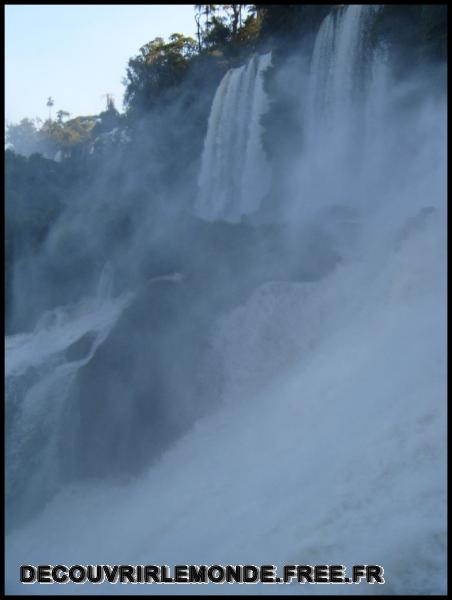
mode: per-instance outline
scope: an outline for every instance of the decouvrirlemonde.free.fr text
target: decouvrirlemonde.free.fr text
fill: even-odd
[[[74,565],[70,566],[59,564],[57,565],[21,565],[20,570],[20,581],[24,584],[42,583],[47,584],[57,583],[64,584],[70,582],[80,584],[86,583],[159,584],[181,584],[236,583],[243,584],[264,583],[269,584],[282,583],[319,584],[357,584],[361,583],[384,584],[384,568],[378,565],[353,565],[347,575],[347,568],[343,565],[285,565],[279,575],[275,565],[181,565],[170,566],[166,565]]]

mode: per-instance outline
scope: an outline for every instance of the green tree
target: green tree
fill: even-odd
[[[17,124],[8,123],[6,127],[6,141],[13,146],[15,152],[22,155],[27,156],[38,150],[39,141],[38,134],[38,130],[35,123],[32,119],[24,118]]]
[[[260,38],[261,24],[262,19],[260,15],[255,12],[251,7],[249,7],[248,14],[244,20],[243,24],[238,31],[235,39],[236,43],[240,45],[241,48],[247,48],[251,52],[256,51],[258,42]]]
[[[114,99],[114,97],[111,93],[107,93],[102,96],[106,99],[106,111],[116,111]]]
[[[224,49],[231,41],[231,31],[226,23],[226,17],[219,15],[217,16],[213,16],[211,22],[211,26],[208,34],[204,38],[204,45],[206,49]]]
[[[62,124],[64,119],[70,116],[70,113],[66,111],[62,110],[59,110],[57,113],[57,120],[58,124]]]
[[[96,122],[96,117],[83,117],[81,116],[64,122],[60,119],[56,121],[47,120],[39,130],[38,135],[40,142],[40,151],[48,157],[53,158],[58,151],[66,152],[89,142],[92,138],[92,131]]]
[[[198,47],[200,51],[203,45],[202,42],[207,39],[214,24],[213,18],[215,17],[219,5],[195,5],[195,19],[197,23],[198,31]],[[202,20],[204,20],[204,26],[202,26]]]
[[[251,37],[255,38],[257,29],[256,24],[260,23],[260,19],[256,19],[256,14],[257,10],[255,5],[195,5],[195,20],[197,25],[198,51],[206,50],[210,53],[219,49],[225,55],[233,56],[237,54],[237,46],[242,46],[244,41],[250,37],[251,29],[253,29],[253,33]],[[243,27],[247,27],[247,34],[242,33]],[[254,27],[250,27],[253,22]]]
[[[46,105],[49,109],[49,120],[51,120],[51,110],[54,105],[54,101],[52,97],[48,97]]]
[[[168,43],[159,37],[141,47],[138,55],[129,60],[126,77],[123,81],[126,87],[125,96],[125,106],[129,112],[140,112],[151,109],[163,96],[169,90],[180,84],[183,80],[188,71],[191,58],[196,54],[197,44],[193,38],[185,36],[179,33],[175,33],[170,36]]]
[[[246,5],[223,5],[223,7],[226,11],[229,17],[232,36],[234,38],[236,37],[238,30],[242,25],[242,13]]]

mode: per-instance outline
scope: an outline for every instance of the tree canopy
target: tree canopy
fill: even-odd
[[[124,81],[126,86],[125,97],[125,106],[131,111],[151,109],[158,102],[166,91],[181,83],[189,67],[190,61],[196,51],[196,41],[179,33],[171,34],[168,43],[159,37],[141,47],[138,55],[130,59],[127,68],[127,75]]]

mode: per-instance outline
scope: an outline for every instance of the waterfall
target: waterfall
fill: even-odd
[[[321,118],[328,118],[343,109],[352,98],[355,90],[358,61],[362,60],[363,29],[362,25],[366,7],[361,5],[351,5],[343,9],[335,10],[324,19],[317,36],[312,57],[309,87],[309,112],[312,119],[317,121]]]
[[[268,189],[269,179],[269,171],[262,145],[260,119],[267,109],[267,99],[263,88],[262,73],[271,63],[271,53],[254,57],[246,65],[229,70],[222,79],[215,95],[210,114],[198,181],[198,195],[195,205],[195,213],[207,221],[220,220],[239,222],[243,214],[248,214],[259,208],[260,202]]]
[[[316,124],[325,119],[330,126],[332,122],[344,117],[344,112],[349,112],[351,104],[355,110],[366,79],[366,62],[368,58],[368,25],[373,15],[379,10],[379,6],[359,5],[350,5],[335,10],[328,15],[322,23],[316,38],[311,63],[308,90],[308,103],[307,110],[310,124]]]
[[[321,206],[353,204],[356,199],[365,197],[365,190],[357,190],[359,178],[351,175],[361,168],[366,168],[374,162],[370,149],[380,134],[387,104],[388,78],[387,58],[384,46],[372,43],[371,34],[374,17],[381,7],[366,5],[350,5],[335,8],[323,19],[317,34],[305,79],[305,87],[300,92],[300,103],[299,116],[302,126],[301,156],[295,169],[288,173],[289,189],[296,189],[296,203],[305,216],[319,210]],[[294,219],[294,210],[292,202],[289,218]]]
[[[44,314],[33,332],[6,337],[5,385],[7,426],[6,479],[6,498],[8,526],[17,524],[55,493],[61,483],[61,468],[58,460],[59,454],[58,443],[64,427],[63,417],[69,388],[80,368],[91,360],[97,348],[107,337],[132,297],[129,293],[114,299],[107,297],[101,300],[100,295],[108,291],[109,265],[104,270],[100,283],[98,297],[82,301],[77,305],[55,309]],[[24,476],[27,467],[32,475]]]
[[[6,338],[7,592],[23,592],[17,576],[21,564],[148,564],[244,564],[285,563],[300,560],[321,564],[383,564],[388,594],[445,592],[446,586],[446,337],[447,102],[422,74],[393,78],[384,47],[370,39],[377,6],[334,6],[320,25],[310,55],[278,61],[275,98],[287,100],[289,116],[281,114],[283,141],[275,134],[274,173],[263,152],[261,118],[269,108],[262,77],[272,55],[254,56],[247,64],[226,72],[213,98],[202,156],[194,212],[202,220],[184,218],[174,227],[156,214],[155,232],[133,212],[133,249],[125,255],[140,283],[136,290],[120,294],[124,264],[115,245],[89,298],[44,313],[33,331]],[[258,210],[270,187],[283,217],[259,227],[227,226]],[[141,242],[156,235],[161,241],[144,246],[151,268],[141,257]],[[102,586],[84,588],[108,594],[110,585]],[[76,594],[78,585],[67,584],[62,592]],[[179,271],[162,275],[166,264]],[[432,566],[427,579],[422,566]]]

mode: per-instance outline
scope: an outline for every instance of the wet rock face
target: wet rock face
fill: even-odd
[[[90,361],[79,370],[71,390],[63,425],[64,436],[60,443],[63,468],[69,478],[100,477],[136,472],[155,458],[179,436],[201,415],[218,401],[221,388],[221,370],[212,352],[209,338],[211,317],[204,307],[203,299],[193,287],[183,282],[159,280],[146,284],[133,302],[126,310],[104,343],[100,345]],[[71,353],[80,352],[82,343],[80,339]]]
[[[63,417],[62,434],[60,445],[62,472],[68,478],[106,477],[137,472],[156,458],[190,427],[196,419],[219,403],[223,381],[221,348],[213,349],[212,327],[219,317],[244,302],[254,289],[266,281],[283,280],[316,280],[332,269],[338,257],[325,240],[316,235],[314,240],[303,239],[288,245],[284,228],[277,226],[252,227],[248,225],[196,224],[198,234],[187,241],[177,236],[177,247],[168,249],[173,263],[183,275],[175,278],[163,276],[153,263],[153,256],[146,267],[140,289],[104,342],[98,347],[90,360],[79,369],[71,388]],[[88,333],[69,347],[66,356],[67,360],[78,360],[89,355],[93,341]],[[313,253],[318,259],[308,272],[306,265],[313,264]]]
[[[96,338],[96,334],[93,332],[88,332],[69,346],[66,350],[65,355],[65,359],[70,362],[81,360],[87,357],[91,349]]]

